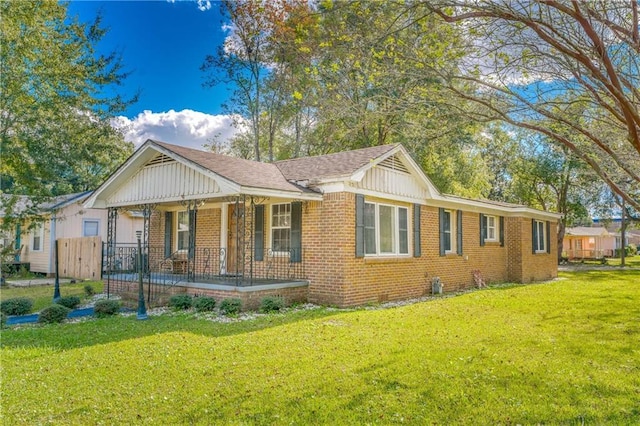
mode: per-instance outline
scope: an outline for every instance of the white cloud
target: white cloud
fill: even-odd
[[[178,0],[181,1],[195,1],[197,4],[198,9],[201,11],[206,11],[211,9],[212,5],[210,0]],[[174,4],[177,0],[165,0],[169,3],[170,3]]]
[[[122,116],[117,117],[112,124],[123,131],[126,141],[133,142],[136,148],[148,139],[152,139],[202,150],[203,144],[210,144],[214,138],[224,144],[238,131],[233,125],[233,117],[228,115],[212,115],[187,109],[181,111],[155,112],[145,110],[133,119]]]

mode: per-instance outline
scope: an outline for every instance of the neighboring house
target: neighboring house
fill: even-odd
[[[102,241],[106,241],[107,233],[107,211],[103,209],[85,209],[82,204],[86,198],[92,192],[82,192],[55,197],[52,201],[42,204],[39,208],[42,221],[33,226],[26,223],[20,224],[12,234],[5,236],[5,244],[10,244],[16,247],[22,247],[18,261],[30,264],[30,271],[50,275],[55,273],[55,240],[63,238],[92,237],[100,237]],[[143,229],[142,216],[138,211],[127,211],[118,225],[117,234],[119,241],[131,243],[135,242],[135,231]],[[27,197],[22,197],[18,207],[26,205],[29,201]]]
[[[605,226],[608,231],[616,236],[616,244],[615,248],[617,249],[623,246],[621,239],[621,218],[615,218],[607,220],[594,219],[594,223],[599,226]],[[633,244],[640,248],[640,223],[628,221],[626,225],[625,238],[625,247],[630,244]]]
[[[140,205],[146,219],[143,239],[145,282],[151,288],[170,285],[174,291],[242,298],[249,307],[266,295],[280,295],[288,300],[347,306],[418,297],[432,292],[432,282],[440,280],[446,292],[473,287],[482,279],[488,282],[530,282],[557,277],[557,215],[517,205],[468,199],[441,194],[401,145],[388,145],[320,156],[261,163],[148,140],[86,200],[85,208],[107,208],[112,223],[118,223],[114,211]],[[110,238],[106,286],[113,291],[133,289],[138,276],[132,268],[123,267],[133,255],[116,240]]]
[[[619,248],[615,234],[611,233],[604,227],[574,227],[565,229],[565,235],[563,241],[563,256],[570,260],[575,259],[601,259],[607,257],[613,257],[615,253],[615,249]]]

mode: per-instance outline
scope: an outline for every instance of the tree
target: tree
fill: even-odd
[[[2,193],[29,195],[37,203],[51,196],[94,188],[119,164],[132,152],[132,145],[125,142],[121,134],[110,126],[110,119],[136,99],[126,99],[110,90],[126,77],[120,57],[116,52],[107,56],[97,54],[94,47],[106,33],[100,26],[100,17],[91,25],[81,23],[75,18],[67,16],[67,6],[54,1],[37,2],[0,2],[2,43],[0,70],[0,124]],[[6,214],[2,226],[11,226],[11,202],[2,203]]]
[[[443,0],[407,4],[410,10],[422,9],[431,11],[466,33],[468,60],[456,73],[441,68],[441,74],[454,94],[483,108],[474,110],[474,116],[483,121],[498,120],[540,133],[564,146],[593,170],[612,190],[636,209],[640,209],[640,116],[640,41],[638,25],[638,4],[636,0],[622,2],[590,1],[519,0],[504,2],[485,0],[471,2],[459,0]],[[571,129],[572,133],[581,136],[579,144],[554,130],[550,123]],[[577,121],[572,107],[576,100],[584,104],[583,114]],[[467,84],[483,88],[474,92],[460,90]],[[607,135],[617,135],[611,140]]]

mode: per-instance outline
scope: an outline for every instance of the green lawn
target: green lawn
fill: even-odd
[[[19,287],[2,287],[0,290],[0,300],[4,300],[19,297],[26,297],[34,301],[32,312],[37,312],[53,303],[54,285],[37,285],[39,286]],[[79,282],[72,284],[60,284],[60,292],[62,297],[73,296],[78,296],[86,300],[84,286],[91,285],[96,293],[101,293],[103,290],[103,281],[88,281],[86,282]]]
[[[544,284],[503,286],[391,309],[341,311],[320,309],[265,316],[250,321],[222,324],[196,318],[194,314],[153,316],[146,322],[124,317],[78,323],[5,330],[2,334],[2,424],[361,424],[366,423],[463,424],[640,424],[640,270],[561,273],[562,280]]]

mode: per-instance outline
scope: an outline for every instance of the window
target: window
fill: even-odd
[[[272,250],[276,252],[289,252],[291,248],[291,204],[287,203],[288,204],[277,204],[272,206],[271,229],[272,235]]]
[[[403,255],[409,253],[408,228],[408,209],[403,207],[373,203],[364,203],[364,242],[365,254],[370,255]]]
[[[461,210],[447,210],[443,208],[439,208],[439,252],[440,256],[455,253],[459,255],[463,255],[463,240],[462,235],[463,213]]]
[[[31,246],[31,250],[38,252],[43,250],[43,242],[44,230],[42,224],[38,223],[34,227],[31,232],[32,237]]]
[[[189,230],[190,224],[189,215],[188,211],[180,211],[177,215],[177,250],[187,250],[189,246]]]
[[[547,252],[547,235],[545,224],[543,221],[533,220],[533,252],[537,253]]]
[[[452,237],[451,239],[453,225],[451,219],[451,211],[446,209],[443,213],[443,247],[445,252],[453,252],[452,245]]]
[[[99,227],[100,223],[99,220],[89,219],[84,219],[83,222],[83,236],[87,237],[98,236],[99,234]]]
[[[497,239],[497,234],[496,229],[497,231],[496,217],[494,216],[485,216],[485,220],[486,238],[487,241],[496,241]]]

